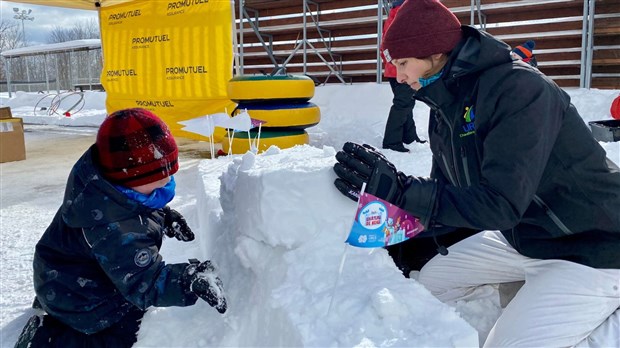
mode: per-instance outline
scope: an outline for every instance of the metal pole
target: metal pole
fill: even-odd
[[[588,31],[588,45],[587,50],[588,50],[586,66],[586,84],[585,88],[590,89],[591,87],[592,72],[593,54],[594,28],[593,30],[594,23],[595,7],[595,0],[591,0],[589,3],[589,13],[588,18],[589,16]]]
[[[307,76],[307,44],[306,46],[307,40],[307,16],[306,18],[307,0],[303,0],[303,74]]]
[[[93,91],[92,83],[91,64],[90,65],[91,60],[89,58],[87,62],[87,66],[88,80],[89,90]],[[87,51],[87,56],[91,55],[91,51]]]
[[[235,67],[236,67],[234,76],[235,76],[239,75],[239,49],[238,40],[237,36],[239,32],[237,29],[236,23],[235,6],[235,1],[231,0],[231,11],[232,23],[233,45],[234,63]]]
[[[28,92],[31,92],[30,78],[28,62],[28,56],[27,56],[23,58],[25,59],[25,60],[27,80]]]
[[[580,88],[585,88],[586,84],[585,80],[586,72],[587,50],[588,14],[588,0],[584,0],[583,12],[582,29],[582,41],[581,50],[580,83]]]
[[[72,57],[72,53],[70,52],[68,52],[68,58],[67,62],[68,62],[67,66],[68,70],[68,90],[70,90],[74,88],[73,84],[74,85],[72,73],[72,63],[71,65]]]
[[[474,16],[475,0],[471,0],[470,15],[470,25],[473,26],[474,26]]]
[[[22,21],[22,28],[23,42],[25,47],[26,45],[26,38],[25,33],[24,20],[28,20],[32,21],[35,19],[33,16],[29,16],[32,12],[31,8],[27,10],[25,9],[21,10],[21,12],[19,8],[14,7],[13,10],[15,12],[14,19],[17,19]]]
[[[383,28],[383,0],[378,0],[377,5],[378,3],[378,7],[377,18],[378,18],[377,25],[377,64],[376,79],[376,83],[380,84],[382,81],[382,69],[381,48]]]
[[[99,25],[99,29],[100,35],[99,37],[100,41],[100,51],[101,73],[99,76],[99,82],[105,91],[105,79],[102,79],[102,75],[106,73],[103,68],[104,63],[103,62],[103,42],[102,27],[103,26]],[[56,65],[56,81],[58,93],[59,93],[59,89],[58,63],[58,56],[56,53],[55,57]],[[99,23],[103,23],[103,19],[102,21],[100,2],[96,2],[95,4],[97,8],[97,12]]]
[[[49,93],[49,78],[47,68],[47,54],[44,54],[44,67],[46,83],[46,88],[48,95]]]
[[[12,87],[11,82],[11,59],[13,58],[8,58],[6,62],[7,62],[6,66],[7,80],[7,85],[8,95],[10,99],[12,97],[11,92]]]
[[[56,86],[57,94],[60,94],[60,80],[58,62],[58,54],[56,54],[55,57],[56,82]]]
[[[244,51],[243,47],[244,41],[244,35],[243,31],[244,27],[243,23],[244,17],[243,15],[244,11],[243,12],[244,4],[244,0],[239,0],[239,21],[240,19],[239,28],[239,34],[240,32],[239,39],[239,67],[238,71],[240,75],[244,75]]]

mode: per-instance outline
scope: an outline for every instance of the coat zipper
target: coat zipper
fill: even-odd
[[[448,127],[450,134],[450,142],[452,154],[452,160],[454,173],[452,173],[452,169],[447,165],[447,161],[443,155],[442,156],[445,165],[453,185],[458,187],[462,187],[459,179],[458,170],[457,157],[455,149],[454,138],[454,130],[452,124],[450,124],[449,120],[440,108],[433,102],[430,99],[426,98],[423,99],[418,97],[414,93],[413,99],[418,100],[426,104],[440,116],[444,123],[445,122]]]
[[[446,158],[443,154],[443,152],[439,152],[439,156],[440,156],[446,169],[448,173],[448,177],[451,184],[457,186],[457,184],[453,176],[452,172],[449,167],[449,165]]]
[[[86,233],[84,229],[85,228],[80,229],[82,230],[83,237],[86,242],[91,249],[92,249],[92,246],[88,240],[87,235],[86,237]]]
[[[452,158],[454,173],[452,173],[450,168],[446,163],[446,168],[451,176],[453,175],[454,179],[453,184],[461,188],[461,183],[459,179],[457,162],[456,159],[456,154],[454,141],[453,137],[454,135],[454,131],[452,126],[449,122],[447,118],[441,109],[437,108],[437,111],[447,125],[449,129],[450,133],[450,142],[452,153]]]
[[[540,206],[554,223],[561,231],[567,235],[570,235],[574,233],[559,219],[559,218],[550,208],[539,196],[535,195],[534,198],[534,202]]]
[[[467,185],[467,186],[471,186],[471,181],[469,173],[468,163],[468,159],[466,153],[465,148],[463,145],[461,148],[461,157],[463,164],[463,168]]]

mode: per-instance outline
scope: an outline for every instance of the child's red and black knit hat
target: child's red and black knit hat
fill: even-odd
[[[173,174],[178,170],[178,147],[166,124],[154,114],[148,110],[137,108],[132,108],[114,112],[105,119],[98,130],[96,142],[97,156],[97,161],[104,177],[113,183],[128,187],[140,186],[160,180]]]

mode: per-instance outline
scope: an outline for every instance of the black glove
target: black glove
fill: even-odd
[[[171,238],[175,238],[181,241],[191,241],[195,239],[195,235],[194,234],[181,214],[175,210],[170,208],[167,206],[163,208],[165,216],[164,217],[164,231],[165,235]]]
[[[408,179],[406,175],[401,172],[397,171],[393,164],[382,154],[375,148],[367,144],[361,145],[354,143],[348,142],[343,145],[343,150],[338,152],[336,155],[337,162],[334,166],[334,170],[338,177],[334,183],[340,192],[354,201],[358,200],[360,191],[363,183],[366,182],[365,192],[373,195],[394,204],[399,205],[402,192]]]
[[[186,274],[189,279],[189,289],[215,309],[222,314],[226,312],[227,308],[227,302],[224,295],[223,284],[219,277],[217,276],[215,267],[212,262],[208,260],[201,263],[195,259],[189,259],[190,263],[186,270]]]

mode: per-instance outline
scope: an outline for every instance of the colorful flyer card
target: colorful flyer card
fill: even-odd
[[[370,248],[383,247],[403,242],[413,237],[423,231],[424,227],[416,217],[394,205],[375,196],[362,191],[358,202],[358,206],[354,222],[346,242],[353,246],[365,248]]]

